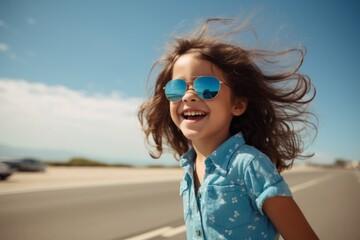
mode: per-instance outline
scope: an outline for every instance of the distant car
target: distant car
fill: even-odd
[[[29,171],[33,172],[44,171],[46,170],[46,164],[38,160],[30,158],[23,158],[25,159],[9,161],[4,161],[4,162],[17,171]]]
[[[13,170],[10,166],[5,163],[1,163],[0,161],[0,180],[6,180],[11,174],[12,176]]]

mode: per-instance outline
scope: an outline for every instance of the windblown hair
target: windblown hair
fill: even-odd
[[[156,80],[153,96],[146,102],[141,105],[138,113],[138,117],[145,133],[147,142],[156,151],[150,151],[150,155],[154,158],[159,158],[164,150],[162,145],[166,145],[175,153],[175,157],[179,157],[189,150],[191,143],[182,133],[173,122],[170,116],[169,103],[165,96],[163,88],[167,82],[171,80],[174,63],[181,56],[188,53],[194,53],[201,59],[209,61],[221,69],[234,97],[240,97],[247,99],[247,108],[244,114],[233,117],[229,132],[233,135],[241,131],[247,144],[252,145],[267,155],[275,165],[279,172],[291,167],[295,158],[306,158],[313,155],[303,155],[304,145],[304,134],[308,128],[317,131],[317,117],[307,109],[309,104],[314,98],[316,93],[315,88],[307,76],[299,73],[305,54],[305,50],[301,48],[288,49],[283,51],[247,50],[228,40],[230,36],[240,32],[238,31],[216,34],[210,32],[213,23],[227,25],[230,20],[220,19],[209,19],[196,31],[186,37],[177,37],[164,56],[154,64],[153,68],[157,66],[161,67]],[[289,58],[289,55],[297,55],[299,59],[298,63],[286,67],[281,64],[283,60]]]

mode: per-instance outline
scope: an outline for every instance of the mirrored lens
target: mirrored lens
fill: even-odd
[[[201,77],[197,78],[194,82],[194,88],[196,92],[197,95],[201,98],[205,100],[208,100],[213,98],[218,94],[220,87],[220,82],[217,78],[209,76],[204,76],[206,77]]]
[[[168,82],[165,87],[165,94],[168,100],[174,102],[181,100],[184,95],[186,91],[187,86],[185,81],[181,79],[176,79]]]

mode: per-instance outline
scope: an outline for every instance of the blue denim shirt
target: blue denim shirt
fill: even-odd
[[[183,199],[184,213],[188,240],[199,239],[217,240],[220,239],[234,239],[238,240],[243,239],[275,239],[278,235],[274,226],[270,220],[264,213],[262,209],[263,202],[269,197],[278,196],[292,196],[290,189],[282,177],[278,173],[274,165],[267,156],[252,146],[246,145],[242,134],[238,133],[227,140],[212,153],[205,161],[205,174],[203,183],[196,195],[194,188],[194,162],[196,155],[194,149],[189,150],[180,160],[180,164],[184,170],[184,176],[181,182],[180,193]]]

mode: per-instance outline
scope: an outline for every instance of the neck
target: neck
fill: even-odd
[[[196,161],[201,161],[201,162],[205,161],[206,158],[219,147],[222,143],[228,139],[230,135],[229,134],[225,136],[217,136],[210,139],[202,139],[192,140],[192,146],[193,146],[196,153]]]

